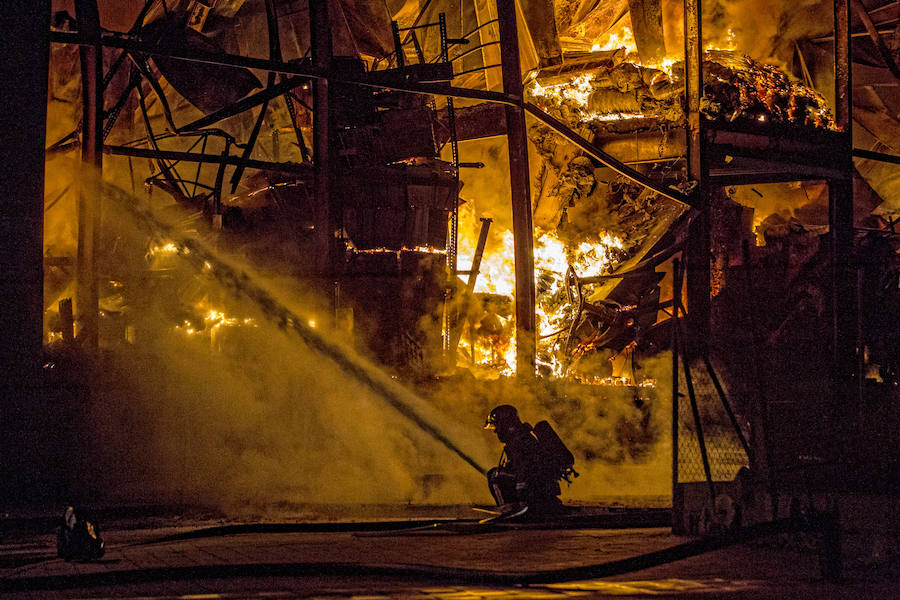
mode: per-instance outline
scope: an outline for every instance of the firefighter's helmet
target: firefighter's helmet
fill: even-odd
[[[484,429],[495,431],[502,431],[521,422],[516,408],[511,405],[500,405],[491,410],[485,422]]]

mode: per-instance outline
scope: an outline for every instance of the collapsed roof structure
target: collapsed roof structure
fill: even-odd
[[[257,302],[267,316],[309,338],[319,322],[337,330],[406,380],[424,381],[463,369],[483,379],[517,374],[636,389],[656,384],[639,366],[640,358],[672,350],[676,415],[679,384],[687,387],[694,407],[682,417],[701,429],[690,369],[704,363],[754,472],[787,474],[803,456],[827,464],[826,429],[847,420],[841,397],[862,400],[864,381],[893,385],[900,371],[890,339],[897,333],[895,213],[900,205],[897,85],[900,3],[844,1],[773,7],[773,16],[753,24],[748,3],[650,0],[327,0],[147,0],[54,1],[50,57],[47,188],[42,248],[44,341],[107,347],[141,341],[144,297],[171,298],[163,311],[169,328],[226,346],[246,320],[170,275],[172,257],[203,254],[164,226],[168,213],[262,272],[312,289],[301,311],[277,303],[208,258],[196,264]],[[97,203],[99,185],[60,165],[79,155],[121,188],[155,190],[140,218],[153,233],[136,245],[116,243],[115,226]],[[772,455],[773,439],[800,420],[809,433],[790,450]],[[834,384],[826,421],[802,408],[818,396],[823,377]],[[700,431],[703,479],[714,479]],[[730,407],[713,362],[737,403]],[[809,362],[784,358],[801,349]]]

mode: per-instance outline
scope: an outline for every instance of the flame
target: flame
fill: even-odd
[[[637,52],[636,42],[631,28],[626,26],[619,32],[610,33],[607,39],[604,43],[593,43],[591,52],[615,50],[623,47],[627,53],[632,53]]]
[[[736,50],[736,32],[732,27],[728,27],[725,34],[724,39],[720,42],[721,44],[713,42],[708,43],[705,48],[706,51],[719,50],[733,51]]]
[[[650,68],[656,69],[665,73],[671,79],[674,75],[674,65],[680,61],[676,58],[670,56],[659,61],[649,61],[645,64],[643,66]]]
[[[642,113],[601,113],[593,111],[588,111],[590,97],[593,91],[594,74],[588,73],[578,76],[566,82],[558,84],[543,86],[535,79],[530,83],[529,92],[534,98],[541,98],[553,104],[574,103],[575,107],[581,110],[579,120],[580,124],[591,121],[612,121],[642,118],[646,116]]]
[[[583,277],[609,273],[617,264],[617,251],[624,248],[623,241],[612,233],[602,232],[593,239],[582,242],[575,247],[569,247],[553,232],[538,231],[534,240],[534,269],[536,281],[536,323],[539,353],[547,359],[542,364],[555,376],[561,376],[565,368],[553,350],[573,318],[573,308],[566,299],[565,276],[570,265]],[[513,299],[515,287],[514,236],[511,230],[501,233],[499,246],[484,253],[474,289],[475,293],[498,294]],[[474,341],[474,345],[464,338],[460,343],[461,348],[466,349],[477,365],[490,368],[503,376],[515,373],[516,361],[515,345],[511,340],[514,330],[513,315],[506,316],[496,315],[505,335],[491,335]],[[471,269],[471,258],[474,253],[476,241],[473,209],[464,207],[460,210],[459,268],[462,272]]]
[[[569,81],[559,84],[546,86],[542,86],[535,80],[532,82],[530,91],[533,96],[537,97],[561,100],[566,100],[574,102],[582,108],[587,108],[590,95],[593,90],[592,82],[595,76],[589,72],[578,76]]]

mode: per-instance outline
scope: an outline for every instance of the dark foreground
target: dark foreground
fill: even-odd
[[[189,600],[224,598],[483,598],[565,598],[642,597],[667,598],[897,598],[900,564],[887,555],[880,560],[847,558],[840,581],[823,581],[816,538],[807,534],[762,532],[752,540],[674,537],[667,527],[643,526],[659,521],[659,513],[647,511],[557,523],[550,527],[538,524],[482,526],[469,519],[432,525],[430,520],[397,522],[263,523],[240,524],[170,518],[118,520],[102,531],[108,548],[102,560],[70,563],[55,558],[55,538],[40,521],[35,527],[44,531],[6,528],[0,552],[0,585],[8,598],[182,598]]]

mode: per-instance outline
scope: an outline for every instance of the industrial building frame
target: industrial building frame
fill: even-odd
[[[690,206],[695,213],[684,254],[690,329],[694,331],[692,355],[709,358],[704,343],[710,327],[710,198],[725,186],[778,181],[826,180],[829,191],[830,254],[832,261],[833,396],[827,409],[837,421],[837,399],[858,394],[860,358],[856,345],[858,312],[854,266],[853,157],[865,155],[851,147],[850,0],[834,0],[835,45],[834,52],[836,130],[793,136],[779,130],[774,138],[758,130],[719,126],[701,118],[702,68],[701,0],[684,1],[688,179],[696,184],[689,193],[662,186],[607,153],[525,99],[518,54],[515,0],[497,0],[503,92],[454,87],[450,81],[426,82],[407,77],[353,77],[333,75],[327,2],[309,2],[312,59],[302,64],[223,53],[161,49],[121,34],[101,32],[96,0],[76,0],[78,32],[50,31],[50,1],[9,6],[0,30],[5,52],[15,51],[15,44],[32,49],[15,84],[2,92],[8,105],[18,107],[16,117],[31,126],[27,134],[13,127],[3,143],[5,154],[18,156],[18,173],[6,175],[11,200],[0,207],[0,234],[4,267],[2,290],[11,303],[2,321],[9,342],[3,350],[5,365],[25,383],[39,379],[42,336],[42,259],[43,189],[44,162],[49,44],[78,44],[81,49],[84,94],[81,160],[101,170],[103,153],[155,159],[192,161],[312,174],[315,182],[320,272],[326,278],[332,271],[336,252],[334,231],[339,227],[339,201],[334,193],[334,143],[329,138],[329,83],[336,82],[452,98],[474,99],[503,105],[509,152],[515,260],[515,319],[519,376],[533,376],[535,367],[535,295],[531,206],[525,113],[546,124],[602,164],[661,195]],[[104,145],[102,48],[115,48],[130,53],[262,70],[284,78],[241,100],[221,114],[208,116],[190,125],[194,128],[208,126],[220,118],[259,106],[309,81],[314,85],[313,164],[270,162],[235,156]],[[79,272],[90,273],[100,213],[85,189],[79,207]],[[78,282],[77,303],[88,346],[97,346],[97,278],[81,276]],[[673,494],[678,495],[677,445],[673,443]],[[678,439],[678,392],[674,391],[673,441]],[[761,462],[770,441],[759,440],[752,454]],[[753,168],[734,169],[730,158],[739,157]],[[895,162],[897,158],[868,152],[865,157]],[[678,373],[678,353],[673,351],[673,373]],[[760,462],[752,467],[766,470]]]

